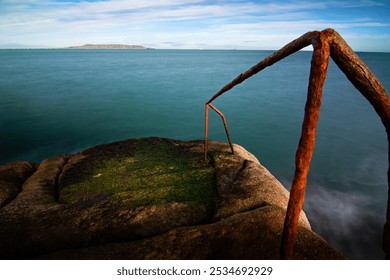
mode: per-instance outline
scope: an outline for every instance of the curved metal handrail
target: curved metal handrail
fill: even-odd
[[[322,91],[327,72],[329,57],[331,57],[350,81],[371,104],[381,119],[387,133],[389,147],[388,151],[390,164],[390,100],[382,84],[335,30],[331,29],[326,29],[322,31],[312,31],[305,34],[285,46],[235,78],[207,101],[205,105],[205,143],[204,147],[205,159],[207,159],[208,144],[208,108],[210,107],[221,116],[232,152],[234,153],[233,145],[231,141],[225,117],[221,111],[210,103],[226,92],[267,67],[296,52],[309,45],[313,46],[313,51],[305,112],[300,139],[296,153],[294,177],[290,191],[290,196],[285,219],[280,251],[282,259],[291,259],[293,255],[293,249],[298,229],[298,220],[303,206],[308,172],[314,148],[316,128],[318,120],[322,96]],[[386,259],[390,259],[390,165],[389,163],[388,180],[389,193],[387,205],[386,219],[383,236],[383,249],[385,253]]]

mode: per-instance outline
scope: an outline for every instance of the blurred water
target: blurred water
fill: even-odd
[[[131,138],[154,136],[191,140],[203,138],[204,103],[225,84],[273,52],[267,51],[129,50],[0,50],[0,164],[18,160],[39,161],[53,155],[76,152],[94,145]],[[387,148],[385,130],[371,106],[349,82],[331,61],[325,86],[314,156],[309,176],[305,209],[314,229],[350,258],[382,258],[381,239],[387,196]],[[226,114],[233,141],[251,151],[288,189],[293,176],[295,151],[298,143],[306,96],[311,52],[299,52],[274,65],[240,85],[213,103]],[[388,89],[390,85],[390,53],[358,53]],[[218,115],[210,114],[210,139],[225,141],[224,131]]]

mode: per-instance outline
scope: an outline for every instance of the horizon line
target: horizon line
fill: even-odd
[[[91,51],[95,50],[118,51],[137,51],[164,50],[187,51],[272,51],[274,52],[280,49],[252,49],[230,48],[161,48],[145,47],[145,49],[117,49],[111,48],[104,49],[106,48],[87,49],[67,47],[0,47],[0,50],[72,50]],[[359,53],[390,53],[390,51],[360,50],[353,50],[354,52]],[[305,48],[298,51],[308,52],[312,52],[314,50]]]

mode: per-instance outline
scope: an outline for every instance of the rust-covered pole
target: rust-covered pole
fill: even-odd
[[[205,106],[205,115],[204,132],[204,157],[205,161],[207,161],[208,143],[208,109],[209,105],[207,103]]]
[[[234,154],[234,149],[233,144],[231,140],[231,137],[229,132],[227,123],[226,118],[223,113],[210,103],[206,103],[205,108],[205,125],[204,137],[205,141],[204,146],[204,155],[205,161],[207,161],[208,143],[208,110],[209,106],[211,108],[221,117],[227,137],[231,150],[232,154]]]
[[[383,249],[386,255],[386,259],[390,259],[390,100],[384,87],[382,84],[361,59],[353,51],[341,36],[334,29],[327,29],[323,31],[328,38],[331,48],[331,57],[350,81],[371,104],[380,118],[386,130],[389,146],[388,150],[389,154],[388,163],[389,161],[388,178],[388,197],[386,219],[383,236]]]
[[[387,131],[390,131],[390,101],[386,91],[383,85],[354,51],[349,46],[341,36],[333,29],[327,29],[322,32],[327,36],[330,43],[331,56],[340,69],[346,76],[349,80],[371,104],[379,116]]]
[[[228,128],[227,121],[226,123],[226,118],[222,112],[220,111],[214,106],[210,103],[211,104],[206,104],[209,106],[220,116],[223,122],[224,127],[227,137],[231,150],[232,154],[234,154],[234,149],[233,144],[231,140],[230,134]]]
[[[390,261],[390,136],[389,131],[387,131],[388,139],[388,156],[389,166],[387,176],[388,174],[388,199],[387,204],[386,221],[384,226],[383,237],[383,249],[385,253],[385,258]]]
[[[317,36],[318,31],[312,31],[306,33],[300,37],[286,45],[282,48],[275,52],[252,67],[239,75],[225,86],[208,100],[205,105],[205,127],[204,144],[204,148],[205,160],[207,159],[208,141],[208,108],[211,103],[220,96],[234,87],[267,67],[272,65],[277,62],[311,44],[313,36]],[[227,127],[226,121],[224,119],[220,113],[220,115],[224,122],[225,129],[233,154],[234,152]]]
[[[383,249],[385,253],[385,258],[390,261],[390,136],[389,131],[387,131],[388,139],[388,156],[389,166],[387,176],[388,174],[388,199],[387,204],[386,221],[384,226],[383,239]]]
[[[352,83],[371,104],[381,119],[387,133],[389,146],[388,193],[388,199],[386,217],[383,236],[383,247],[387,259],[390,259],[390,100],[383,86],[380,82],[364,63],[353,51],[337,32],[332,29],[326,29],[321,32],[317,31],[308,32],[285,46],[238,76],[219,91],[206,103],[205,132],[205,158],[207,154],[208,105],[224,93],[253,75],[293,53],[311,44],[314,48],[308,90],[308,96],[305,109],[305,113],[300,140],[296,154],[296,167],[293,181],[290,192],[290,196],[283,233],[281,247],[281,258],[286,259],[293,258],[293,247],[298,229],[298,222],[304,200],[307,177],[314,148],[316,126],[318,121],[322,92],[327,69],[329,56],[331,56],[338,66]],[[221,112],[215,111],[222,117],[229,141],[231,143],[225,118]]]
[[[293,41],[288,44],[271,55],[261,61],[246,71],[237,76],[234,80],[227,84],[218,92],[213,96],[210,99],[206,104],[208,104],[212,102],[216,99],[221,95],[247,79],[257,73],[269,66],[273,65],[273,64],[311,44],[312,36],[317,34],[317,31],[312,31],[306,33],[300,37]]]
[[[319,32],[312,42],[314,49],[311,64],[311,68],[308,89],[307,99],[300,141],[297,149],[295,161],[296,168],[290,192],[290,197],[286,214],[281,246],[281,259],[291,259],[293,256],[293,249],[298,230],[298,223],[304,200],[308,172],[314,149],[316,129],[319,116],[323,87],[326,76],[330,53],[329,46],[326,36]]]

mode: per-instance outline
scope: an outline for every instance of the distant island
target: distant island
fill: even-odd
[[[67,48],[70,49],[123,49],[142,50],[146,50],[151,48],[147,48],[141,45],[136,45],[116,44],[84,44],[86,45],[78,46],[71,46]]]

